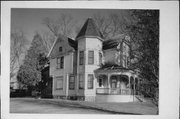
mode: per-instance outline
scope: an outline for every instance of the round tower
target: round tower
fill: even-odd
[[[94,74],[94,70],[100,67],[101,61],[102,44],[103,38],[102,40],[102,35],[98,29],[93,19],[92,18],[88,18],[83,26],[80,31],[76,38],[76,39],[78,43],[78,48],[77,52],[78,56],[77,63],[77,82],[78,80],[77,87],[77,94],[78,96],[83,98],[88,101],[92,101],[95,99],[96,91],[96,83],[97,81]]]

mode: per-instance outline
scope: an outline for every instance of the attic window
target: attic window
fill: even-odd
[[[59,52],[62,52],[62,47],[59,47]]]

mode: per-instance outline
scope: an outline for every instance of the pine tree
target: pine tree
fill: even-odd
[[[47,52],[45,46],[43,45],[41,36],[37,33],[36,33],[33,39],[30,47],[28,51],[27,50],[27,55],[25,57],[23,64],[20,66],[17,76],[18,81],[27,87],[29,91],[33,91],[32,90],[37,88],[36,86],[41,80],[41,73],[40,66],[41,64],[39,62],[40,59],[39,58],[41,54],[47,54]]]

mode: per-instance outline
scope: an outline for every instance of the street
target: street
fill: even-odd
[[[91,109],[77,108],[79,107],[66,106],[54,104],[42,102],[34,100],[28,100],[21,98],[23,99],[16,98],[18,99],[15,98],[11,99],[10,100],[10,113],[42,113],[49,114],[47,113],[62,114],[112,114],[112,113],[99,110]]]

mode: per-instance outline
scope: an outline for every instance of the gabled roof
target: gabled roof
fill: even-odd
[[[67,45],[68,43],[68,47],[70,47],[75,50],[77,50],[77,42],[73,40],[72,39],[67,37],[63,35],[58,35],[58,36],[52,46],[49,53],[48,52],[48,57],[50,57],[52,53],[52,51],[53,51],[55,46],[56,46],[57,43],[61,42],[62,39]],[[55,52],[55,54],[59,54],[57,53]]]
[[[88,18],[83,26],[78,34],[76,38],[77,39],[80,37],[88,37],[86,36],[91,37],[95,37],[93,36],[98,37],[102,39],[103,37],[101,33],[98,29],[98,28],[95,23],[93,19],[92,18]]]

